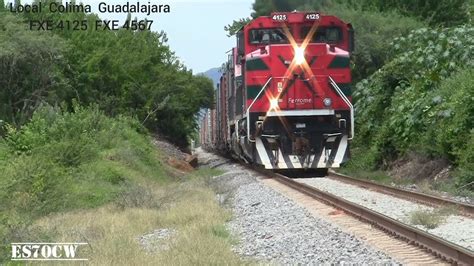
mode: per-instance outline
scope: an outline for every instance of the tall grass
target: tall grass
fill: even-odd
[[[53,214],[39,220],[31,227],[37,236],[46,235],[59,242],[86,242],[90,244],[80,248],[80,257],[89,259],[88,263],[92,265],[239,265],[243,263],[231,250],[232,240],[224,225],[227,220],[231,217],[229,212],[219,207],[213,192],[206,184],[207,172],[203,171],[188,177],[187,181],[162,185],[158,185],[152,182],[143,183],[138,187],[130,187],[125,194],[127,198],[126,202],[135,202],[130,205],[124,204],[123,199],[119,198],[112,203],[100,208],[92,210],[83,210],[61,214]],[[151,252],[139,243],[139,237],[163,228],[172,229],[175,233],[168,238],[155,242],[156,248]],[[147,194],[146,200],[143,200],[142,194]]]

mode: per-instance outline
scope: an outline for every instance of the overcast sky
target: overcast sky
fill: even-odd
[[[220,66],[226,59],[225,53],[235,45],[235,39],[227,37],[223,27],[236,19],[249,16],[251,12],[251,7],[253,0],[151,0],[141,0],[141,4],[148,4],[149,1],[153,4],[166,4],[170,5],[171,13],[152,14],[147,18],[154,21],[151,30],[158,31],[164,30],[167,34],[170,46],[176,53],[179,58],[195,73],[203,72],[211,68]],[[118,19],[122,21],[126,19],[127,14],[106,14],[98,13],[97,7],[100,1],[94,0],[82,0],[83,4],[90,4],[93,12],[98,14],[103,19]],[[104,2],[112,4],[125,4],[127,0],[101,0]],[[144,15],[136,14],[132,14],[132,18],[137,17],[140,19],[146,18]],[[21,3],[31,3],[31,0],[22,0]],[[138,0],[129,0],[130,5]]]
[[[171,13],[156,17],[158,23],[153,28],[159,30],[163,29],[167,34],[169,38],[169,44],[176,52],[179,57],[196,73],[205,71],[213,67],[219,67],[227,58],[225,53],[233,47],[236,42],[234,37],[229,38],[224,30],[224,26],[231,23],[235,19],[249,16],[251,12],[251,7],[253,0],[218,0],[184,1],[172,0],[168,3],[171,5]]]

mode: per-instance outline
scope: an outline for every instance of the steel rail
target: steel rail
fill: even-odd
[[[359,179],[337,173],[332,171],[328,173],[328,178],[355,185],[365,188],[373,189],[376,191],[393,196],[404,199],[417,202],[431,206],[452,207],[459,211],[463,215],[471,217],[474,217],[474,205],[459,202],[449,199],[439,197],[427,194],[396,187],[380,184],[376,183],[372,181]]]
[[[420,229],[402,223],[394,219],[369,209],[313,187],[296,181],[292,179],[277,173],[256,169],[258,171],[269,175],[281,183],[286,185],[298,191],[318,200],[342,210],[347,213],[374,226],[379,228],[388,233],[406,241],[414,245],[420,246],[435,255],[453,264],[466,265],[474,265],[474,252],[450,242],[428,233]]]

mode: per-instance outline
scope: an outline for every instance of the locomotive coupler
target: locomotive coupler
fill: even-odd
[[[303,136],[304,133],[300,132],[298,133],[301,135],[294,138],[293,147],[293,154],[294,154],[298,155],[302,160],[303,162],[303,166],[306,170],[309,166],[310,156],[310,149],[311,151],[310,143],[309,139]]]

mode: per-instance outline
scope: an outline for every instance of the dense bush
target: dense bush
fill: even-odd
[[[36,108],[43,102],[54,100],[58,95],[62,95],[64,91],[70,90],[61,69],[66,65],[63,55],[66,49],[65,42],[60,38],[51,34],[42,32],[31,31],[22,23],[22,19],[7,13],[0,15],[0,117],[5,120],[18,125],[25,123],[29,119]]]
[[[459,166],[456,174],[458,178],[458,186],[466,187],[474,191],[474,133],[471,128],[470,135],[468,141],[465,146],[465,149],[459,151],[459,161],[458,159]]]
[[[343,4],[348,8],[355,7],[361,8],[365,10],[380,12],[395,11],[405,16],[414,17],[427,22],[431,26],[454,26],[461,25],[468,22],[470,18],[469,7],[472,6],[472,0],[438,0],[434,1],[418,0],[332,0],[335,2]]]
[[[469,138],[472,116],[472,85],[473,80],[472,72],[464,72],[449,78],[454,73],[464,68],[468,69],[474,67],[474,40],[470,37],[474,32],[472,27],[463,26],[455,28],[437,30],[429,29],[417,29],[405,37],[396,38],[392,45],[391,55],[395,58],[375,73],[369,78],[358,83],[354,96],[357,113],[357,121],[358,137],[371,144],[370,150],[376,153],[374,164],[380,164],[382,158],[390,158],[403,154],[412,149],[421,150],[431,155],[447,157],[456,163],[458,157],[455,154]],[[433,140],[438,140],[439,145],[432,146]]]
[[[98,206],[113,199],[120,190],[124,181],[139,178],[154,178],[158,181],[163,178],[163,171],[157,158],[156,152],[148,139],[136,130],[144,130],[136,121],[122,117],[114,119],[106,117],[97,107],[87,109],[76,107],[74,112],[62,112],[58,108],[44,107],[35,113],[30,122],[17,130],[13,127],[9,127],[7,136],[0,140],[0,156],[3,160],[0,164],[0,187],[0,214],[7,215],[11,211],[34,217],[57,211]]]
[[[37,218],[42,217],[50,213],[97,207],[116,199],[133,184],[137,184],[149,180],[160,183],[166,182],[167,178],[158,158],[157,150],[143,133],[145,129],[135,120],[124,117],[110,118],[97,108],[87,108],[75,107],[74,112],[63,112],[59,108],[43,107],[35,112],[30,122],[18,129],[8,125],[5,138],[0,138],[0,219],[0,261],[8,256],[9,249],[12,242],[30,241],[39,237],[47,241],[52,236],[42,236],[40,232],[31,231],[30,224]]]
[[[448,154],[454,157],[457,153],[456,148],[461,148],[466,145],[470,137],[471,131],[474,125],[474,87],[471,85],[474,80],[474,70],[470,69],[466,69],[441,82],[440,89],[429,94],[428,101],[432,101],[432,107],[427,112],[426,123],[428,127],[430,136],[435,142],[430,147],[436,154]]]
[[[474,70],[471,68],[460,71],[448,79],[442,81],[439,90],[432,92],[426,100],[434,102],[434,106],[429,109],[426,119],[427,131],[425,137],[422,141],[422,149],[427,150],[427,152],[436,156],[446,156],[456,163],[458,167],[457,174],[459,178],[460,184],[468,184],[474,182],[474,88],[473,84],[474,80]],[[471,184],[471,188],[474,188],[474,184]]]

